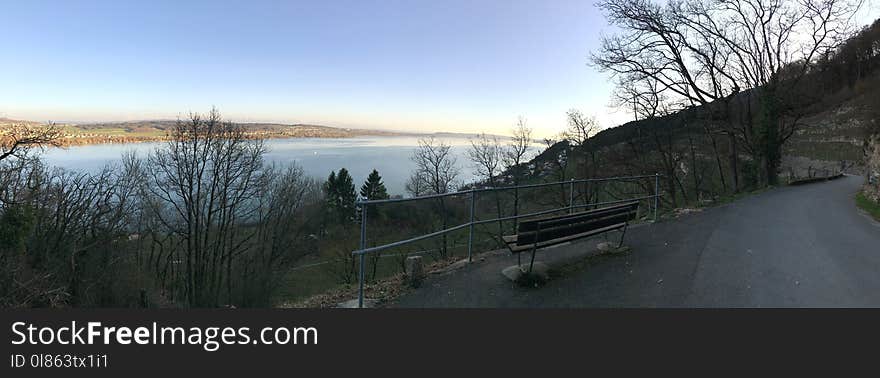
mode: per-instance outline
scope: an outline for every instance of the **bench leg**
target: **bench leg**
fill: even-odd
[[[531,273],[532,271],[533,266],[535,258],[535,254],[536,252],[534,248],[531,253],[531,259],[528,271],[528,273]]]
[[[537,225],[533,247],[531,253],[531,259],[528,271],[529,275],[532,271],[533,265],[534,264],[535,256],[538,244],[540,239],[541,229],[541,224],[540,221]]]
[[[617,248],[621,248],[622,247],[626,231],[628,227],[628,223],[629,222],[625,223],[624,228],[623,228],[619,243]]]

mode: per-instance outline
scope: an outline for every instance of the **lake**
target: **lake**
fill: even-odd
[[[411,157],[418,144],[418,138],[414,137],[383,137],[267,139],[266,144],[268,151],[265,157],[267,163],[273,163],[284,165],[295,162],[302,166],[307,174],[323,182],[331,172],[344,167],[351,173],[358,190],[372,169],[377,169],[382,177],[389,194],[405,194],[405,183],[415,167]],[[123,152],[132,150],[142,158],[164,143],[153,143],[107,144],[76,146],[65,148],[49,148],[43,154],[44,160],[49,164],[67,169],[94,172],[111,163],[118,162]],[[452,146],[451,150],[456,159],[461,172],[458,179],[464,183],[473,182],[475,177],[472,163],[467,159],[466,152],[470,144],[467,138],[443,137],[443,141]]]

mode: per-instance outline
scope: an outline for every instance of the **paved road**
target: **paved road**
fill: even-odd
[[[431,278],[425,286],[398,299],[392,306],[407,307],[818,307],[880,306],[880,226],[858,211],[852,197],[862,183],[861,177],[846,177],[835,181],[776,189],[732,203],[655,224],[636,227],[627,234],[627,243],[634,249],[629,255],[596,257],[539,288],[519,288],[507,281],[499,274],[502,268],[515,263],[515,259],[504,253],[489,254],[485,260],[449,274]],[[553,256],[582,255],[595,247],[596,239],[539,252],[539,259]]]

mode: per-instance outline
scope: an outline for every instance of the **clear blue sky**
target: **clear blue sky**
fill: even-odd
[[[121,120],[176,117],[180,113],[205,110],[216,104],[228,119],[260,121],[310,122],[334,125],[445,131],[481,130],[505,133],[521,114],[544,135],[563,128],[565,110],[575,106],[598,116],[608,112],[608,80],[587,66],[588,55],[605,23],[589,1],[427,1],[128,1],[14,1],[3,2],[0,71],[0,116],[46,121]]]
[[[563,129],[565,110],[574,107],[594,115],[607,127],[628,119],[628,115],[609,109],[609,79],[587,66],[589,52],[597,46],[600,31],[610,31],[590,1],[563,0],[321,1],[78,1],[0,0],[3,28],[0,34],[0,116],[41,121],[81,121],[174,118],[189,111],[205,111],[216,104],[227,118],[239,121],[303,122],[342,126],[435,131],[480,131],[507,133],[519,114],[525,116],[541,137]]]

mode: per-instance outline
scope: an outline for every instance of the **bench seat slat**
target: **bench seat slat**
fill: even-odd
[[[516,235],[506,235],[501,237],[511,253],[516,254],[526,251],[533,251],[537,249],[602,234],[614,230],[626,229],[628,223],[636,218],[638,213],[639,201],[634,201],[570,214],[539,217],[519,223]]]
[[[570,214],[541,217],[520,222],[518,229],[519,233],[537,230],[538,223],[541,223],[542,227],[549,226],[551,227],[556,224],[563,224],[577,221],[579,219],[588,219],[592,217],[597,217],[601,215],[611,215],[617,213],[623,213],[636,210],[638,206],[638,202],[627,203]]]
[[[541,248],[574,240],[603,233],[617,229],[620,229],[626,226],[626,222],[624,222],[581,233],[550,240],[548,240],[537,243],[537,248]],[[517,240],[517,235],[503,236],[503,238],[508,245],[508,247],[512,253],[518,253],[531,250],[536,246],[533,244],[528,244],[522,245],[516,244]]]
[[[574,219],[569,223],[556,223],[554,226],[545,228],[542,224],[540,231],[519,232],[517,235],[519,241],[530,244],[534,242],[537,236],[539,242],[566,236],[570,234],[579,234],[594,229],[600,228],[611,225],[627,222],[635,217],[635,210],[621,213],[604,214],[591,218]]]

